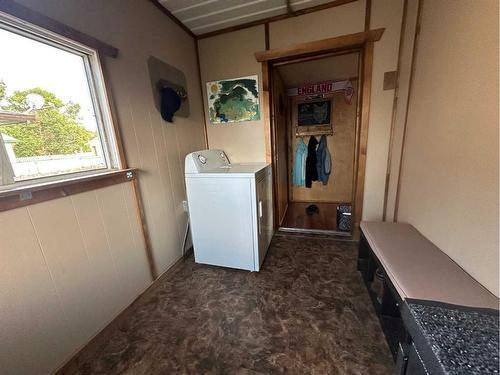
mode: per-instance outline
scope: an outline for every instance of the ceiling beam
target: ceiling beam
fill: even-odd
[[[217,30],[201,34],[196,36],[197,39],[201,39],[211,37],[218,35],[260,25],[285,19],[302,15],[322,10],[331,8],[353,2],[359,0],[334,0],[327,3],[298,10],[291,13],[287,13],[254,21]],[[290,3],[287,1],[287,5]]]
[[[157,8],[174,22],[193,38],[196,39],[197,37],[190,29],[175,16],[166,8],[161,4],[159,0],[150,0],[150,2],[154,4]]]

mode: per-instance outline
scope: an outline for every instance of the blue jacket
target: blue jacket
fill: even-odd
[[[322,181],[323,185],[327,185],[331,171],[331,155],[328,149],[327,140],[325,135],[322,135],[320,139],[318,148],[317,149],[317,163],[318,181]]]
[[[302,138],[301,137],[297,143],[292,172],[292,179],[293,185],[298,186],[305,186],[305,168],[307,153],[307,147]]]

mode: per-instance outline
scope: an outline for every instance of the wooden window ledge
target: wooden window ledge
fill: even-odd
[[[33,184],[14,187],[8,190],[0,191],[0,212],[13,209],[67,196],[101,188],[112,185],[134,180],[137,178],[138,169],[134,168],[129,169],[109,170],[72,177],[62,180],[58,180],[47,182],[34,182]]]

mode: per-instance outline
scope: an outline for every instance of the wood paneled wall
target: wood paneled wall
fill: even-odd
[[[396,214],[397,221],[409,222],[495,295],[500,296],[499,279],[499,77],[498,47],[499,3],[493,0],[476,2],[439,0],[424,0],[421,14],[420,31],[417,43],[413,83],[411,87],[400,177],[399,201]]]
[[[151,283],[150,274],[131,184],[127,183],[6,212],[0,213],[0,294],[0,368],[2,373],[38,374],[52,372],[99,331]],[[68,0],[63,3],[56,0],[18,0],[21,4],[117,47],[120,53],[116,59],[105,57],[108,85],[113,96],[128,165],[140,169],[138,177],[155,265],[161,275],[181,257],[187,216],[182,207],[185,191],[183,172],[185,155],[193,150],[205,148],[202,105],[194,40],[148,1],[124,0],[109,0],[90,3],[86,0]],[[185,72],[191,113],[188,118],[175,118],[173,124],[163,122],[154,105],[147,64],[148,56],[154,56]]]
[[[0,213],[0,286],[0,321],[0,366],[7,374],[38,374],[51,372],[110,321],[152,282],[147,262],[140,221],[136,213],[135,199],[131,181],[88,192]]]

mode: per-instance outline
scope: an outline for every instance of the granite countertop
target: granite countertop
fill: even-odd
[[[403,318],[417,350],[430,374],[469,374],[474,375],[499,374],[499,310],[461,306],[432,301],[415,300],[407,299],[403,311]]]

